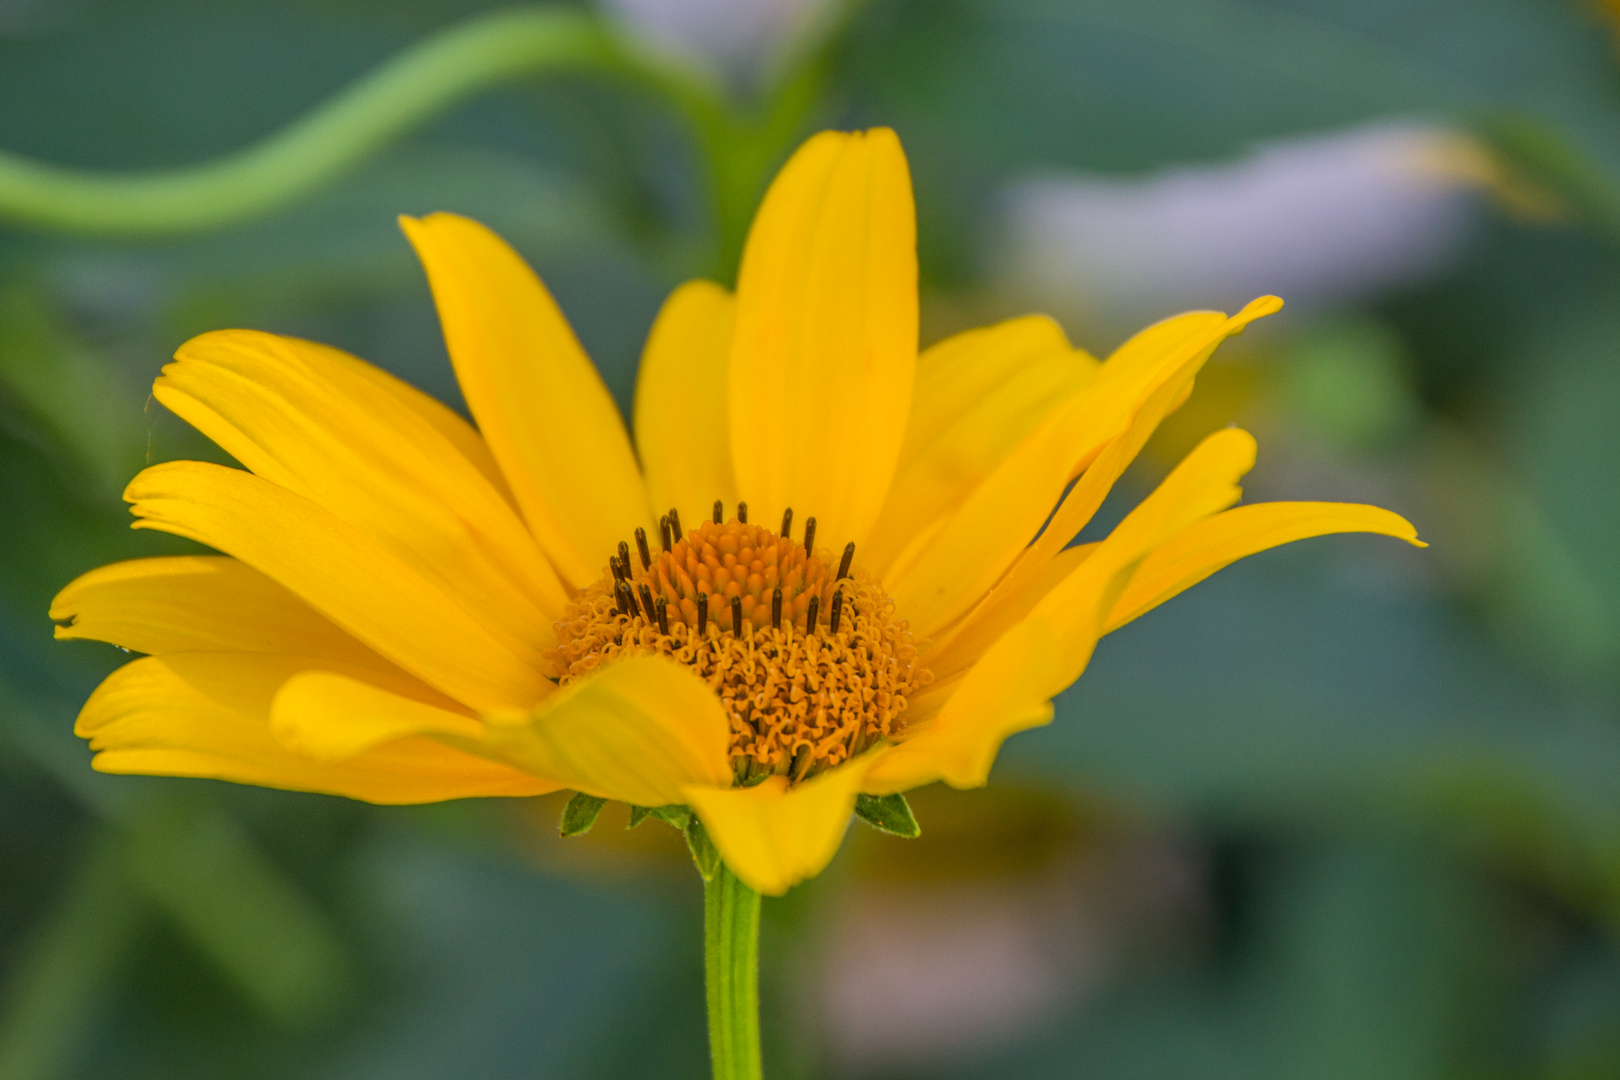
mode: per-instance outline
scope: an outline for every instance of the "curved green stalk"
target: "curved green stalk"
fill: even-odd
[[[713,1080],[758,1080],[762,1077],[758,993],[758,944],[761,897],[721,863],[705,886],[705,969]]]
[[[107,234],[159,234],[202,229],[244,219],[287,202],[329,180],[420,123],[474,93],[517,76],[573,70],[596,70],[650,84],[665,94],[694,123],[699,139],[711,147],[727,124],[717,93],[693,74],[628,46],[589,15],[566,9],[533,9],[502,12],[480,17],[429,38],[367,76],[286,129],[241,152],[191,168],[117,175],[63,168],[0,152],[0,218],[66,231]]]

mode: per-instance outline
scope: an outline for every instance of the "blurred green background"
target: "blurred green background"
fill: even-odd
[[[733,116],[725,157],[655,83],[587,69],[517,78],[452,102],[284,206],[220,227],[134,236],[50,227],[0,210],[0,1077],[643,1078],[706,1076],[697,882],[675,833],[609,816],[584,840],[556,839],[557,797],[398,809],[220,784],[95,775],[71,721],[117,650],[50,640],[49,598],[80,571],[180,543],[128,529],[120,488],[147,461],[219,454],[147,396],[157,370],[189,335],[231,325],[293,333],[342,346],[459,405],[426,287],[393,217],[445,208],[476,216],[512,239],[548,281],[625,409],[641,342],[662,295],[684,278],[723,270],[769,169],[816,127],[894,125],[910,153],[919,204],[926,340],[1001,316],[1046,309],[1095,354],[1160,316],[1280,293],[1289,309],[1225,348],[1114,500],[1128,507],[1198,436],[1236,420],[1262,439],[1249,498],[1354,499],[1398,509],[1434,544],[1422,553],[1361,536],[1317,540],[1250,559],[1106,640],[1050,727],[1012,740],[985,792],[917,792],[918,842],[856,830],[829,872],[765,908],[767,1074],[777,1078],[1620,1077],[1620,51],[1600,6],[1559,0],[617,0],[594,12],[718,86]],[[484,10],[473,0],[0,0],[0,151],[103,173],[197,165],[267,138],[398,53]]]

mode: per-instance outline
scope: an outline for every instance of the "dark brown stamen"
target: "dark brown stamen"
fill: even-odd
[[[779,535],[784,538],[790,538],[793,513],[791,506],[785,510]]]
[[[843,594],[841,590],[835,592],[831,603],[829,619],[829,632],[836,634],[839,630],[843,601]]]
[[[782,589],[778,588],[773,589],[771,609],[773,629],[780,630],[781,626],[783,599]]]
[[[847,545],[843,553],[835,581],[848,577],[853,558],[855,551],[855,544],[851,540]]]
[[[814,542],[817,524],[817,520],[813,515],[806,520],[804,539],[804,546],[807,556],[814,556]]]
[[[809,600],[807,612],[807,620],[806,631],[807,635],[814,634],[816,630],[819,607],[819,597],[812,595]]]
[[[742,616],[741,601],[740,597],[732,597],[730,603],[732,618],[734,636],[740,638],[742,635]]]
[[[665,635],[669,635],[669,627],[667,611],[667,599],[660,595],[655,602],[655,609],[656,619],[660,632]]]
[[[685,538],[677,508],[671,508],[668,514],[673,541],[678,542]]]
[[[627,581],[631,575],[631,568],[628,544],[622,541],[618,545],[618,556],[620,565]]]
[[[713,521],[715,525],[723,524],[723,502],[720,500],[715,500],[713,507]]]
[[[665,515],[660,518],[660,528],[662,551],[666,553],[671,552],[673,548],[671,536],[671,526],[668,515]]]
[[[746,524],[748,520],[748,510],[746,502],[741,501],[738,503],[737,516],[739,522]]]
[[[705,635],[708,618],[708,593],[699,590],[696,601],[697,615],[697,633],[700,638]]]
[[[633,616],[634,602],[628,586],[620,580],[615,589],[615,596],[617,603],[617,610],[619,614],[628,617]]]
[[[643,613],[646,620],[651,624],[655,619],[655,611],[652,593],[646,584],[640,584],[639,591]],[[835,612],[837,602],[835,597]]]
[[[610,555],[610,569],[615,582],[622,582],[625,578],[625,571],[621,568],[616,555]]]
[[[637,526],[634,533],[639,555],[644,569],[649,569],[652,562],[645,529]]]

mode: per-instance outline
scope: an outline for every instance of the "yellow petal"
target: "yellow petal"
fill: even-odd
[[[1067,575],[1053,572],[1062,562],[1079,558],[1068,554],[1063,545],[1084,527],[1157,426],[1171,404],[1183,395],[1185,380],[1173,378],[1165,381],[1145,402],[1123,434],[1110,441],[1064,497],[1039,536],[1019,554],[1008,571],[970,612],[934,637],[928,663],[941,681],[973,662],[1007,628],[1009,616],[1048,594]],[[1195,369],[1203,360],[1195,359],[1189,366]],[[1087,545],[1088,554],[1098,545]]]
[[[426,420],[422,408],[383,388],[367,364],[329,347],[264,333],[234,330],[205,334],[184,344],[152,388],[159,401],[206,434],[252,472],[315,503],[407,561],[448,592],[462,597],[516,638],[559,618],[566,598],[563,586],[506,498],[443,431],[447,424]]]
[[[692,784],[684,789],[683,798],[699,816],[726,865],[748,886],[766,895],[780,895],[797,883],[820,872],[834,856],[849,823],[857,794],[876,755],[870,753],[790,788],[783,777],[772,777],[752,787],[727,789]]]
[[[1060,688],[1060,646],[1054,631],[1044,620],[1030,618],[1006,632],[976,664],[935,717],[878,758],[865,779],[863,790],[877,795],[899,792],[941,779],[959,789],[984,785],[1002,742],[1013,734],[1051,722],[1051,696]]]
[[[1185,381],[1224,339],[1242,332],[1252,322],[1280,310],[1284,303],[1276,296],[1262,296],[1229,317],[1219,312],[1195,311],[1168,318],[1136,334],[1108,357],[1084,392],[1095,410],[1092,423],[1097,435],[1090,450],[1093,456],[1110,440],[1124,431],[1143,403],[1168,381],[1182,383],[1179,393],[1166,408],[1166,413],[1178,407],[1191,387]]]
[[[896,477],[877,524],[862,548],[862,565],[880,576],[924,524],[933,521],[957,506],[1023,439],[1091,380],[1098,362],[1070,346],[1059,327],[1045,316],[1028,316],[957,335],[927,350],[919,357],[912,409]]]
[[[887,583],[904,613],[943,649],[955,635],[966,633],[1003,595],[1024,596],[1046,573],[1047,566],[1087,522],[1166,413],[1184,398],[1194,376],[1220,341],[1281,305],[1275,298],[1265,296],[1229,319],[1216,313],[1195,312],[1167,320],[1137,335],[1113,354],[1073,403],[1027,440],[938,531],[939,540],[919,541],[889,571]],[[1053,512],[1061,461],[1072,460],[1086,469]],[[1044,525],[1036,538],[1028,523],[1039,513]],[[1029,504],[1017,509],[1020,492],[1028,492]],[[986,581],[995,583],[991,595],[984,594]],[[920,619],[907,604],[919,604]]]
[[[325,656],[369,666],[387,665],[382,658],[329,621],[288,590],[240,561],[224,556],[179,556],[137,559],[108,565],[84,574],[64,588],[53,601],[49,616],[60,622],[55,637],[105,641],[136,652],[159,655],[172,652],[266,652]]]
[[[1258,446],[1253,436],[1240,428],[1226,428],[1206,436],[1160,484],[1150,495],[1120,522],[1098,550],[1099,557],[1110,554],[1116,547],[1124,547],[1140,555],[1196,521],[1226,509],[1242,496],[1237,481],[1254,466]]]
[[[1081,395],[1090,403],[1085,426],[1107,436],[1089,440],[1081,457],[1086,472],[1056,512],[1037,544],[1044,557],[1051,557],[1084,527],[1118,478],[1156,429],[1162,418],[1175,410],[1191,392],[1193,380],[1220,342],[1243,331],[1253,321],[1281,309],[1282,300],[1267,295],[1252,302],[1231,318],[1212,312],[1194,312],[1167,319],[1135,335],[1111,355]],[[1108,463],[1099,461],[1104,453],[1111,454]]]
[[[270,733],[282,744],[297,753],[325,763],[346,760],[382,744],[413,735],[437,735],[474,742],[482,740],[486,729],[483,721],[438,705],[397,694],[360,680],[324,670],[297,673],[281,686],[272,700],[269,718]]]
[[[1085,404],[1072,400],[1022,442],[936,528],[921,532],[886,572],[885,586],[918,638],[930,638],[977,605],[1039,531],[1068,483]]]
[[[386,804],[418,803],[479,796],[541,794],[556,787],[514,769],[421,737],[399,738],[336,764],[316,762],[288,750],[271,735],[267,719],[274,693],[288,678],[322,660],[264,654],[180,653],[138,660],[117,670],[100,685],[82,710],[76,729],[97,753],[93,766],[103,772],[204,777],[285,789],[321,792]]]
[[[1221,511],[1238,501],[1243,491],[1237,481],[1253,467],[1257,453],[1256,439],[1245,430],[1233,427],[1220,430],[1206,437],[1110,535],[1124,537],[1138,530],[1156,543],[1191,522]]]
[[[363,380],[402,403],[430,426],[464,457],[510,502],[511,493],[497,463],[480,433],[459,414],[436,399],[379,367],[332,347],[297,339],[286,339],[322,355],[332,364]]]
[[[686,526],[708,518],[715,499],[734,507],[738,498],[732,469],[727,394],[727,368],[735,316],[735,302],[726,290],[710,281],[691,281],[676,289],[663,305],[650,332],[638,375],[634,414],[636,441],[653,510],[658,514],[677,507]]]
[[[619,661],[560,691],[528,715],[494,714],[490,718],[489,742],[518,767],[588,794],[646,807],[681,802],[684,784],[723,786],[730,782],[730,725],[716,695],[689,669],[663,657],[643,656]]]
[[[732,456],[739,492],[759,521],[774,522],[791,506],[800,521],[815,515],[824,544],[836,552],[847,540],[863,541],[876,519],[895,471],[910,405],[917,354],[918,310],[914,207],[908,168],[897,138],[888,128],[861,133],[825,132],[810,139],[788,162],[769,189],[749,234],[739,276],[736,324],[728,370]]]
[[[928,652],[923,662],[934,677],[933,689],[976,662],[992,644],[1016,624],[1022,621],[1045,596],[1097,550],[1099,542],[1063,549],[1058,555],[1040,564],[1041,572],[996,587],[968,621],[937,644]],[[913,702],[907,709],[908,717],[916,706]]]
[[[962,789],[985,784],[1001,744],[1012,734],[1051,722],[1051,698],[1081,675],[1101,634],[1102,613],[1114,602],[1129,570],[1129,558],[1098,559],[1095,550],[1070,560],[1070,571],[1020,620],[1000,634],[976,661],[956,652],[958,670],[967,661],[973,664],[952,689],[948,683],[938,692],[944,699],[924,703],[934,714],[908,728],[908,736],[877,759],[863,789],[876,795],[897,792],[940,780]]]
[[[338,626],[415,676],[479,712],[505,707],[527,708],[554,689],[544,676],[544,661],[535,645],[508,640],[406,562],[312,502],[246,472],[206,463],[179,461],[151,467],[139,474],[124,493],[142,528],[154,528],[184,536],[233,555],[295,593]]]
[[[1067,556],[1073,568],[1041,597],[1024,619],[1005,632],[984,652],[935,716],[911,729],[906,738],[875,764],[866,789],[877,794],[902,790],[938,779],[960,787],[984,784],[1001,743],[1012,733],[1047,722],[1051,715],[1049,700],[1081,675],[1103,630],[1104,613],[1113,608],[1132,570],[1154,546],[1193,522],[1228,506],[1239,494],[1235,481],[1253,465],[1254,441],[1246,432],[1229,428],[1207,438],[1105,539],[1083,555]]]
[[[401,218],[401,224],[426,269],[453,364],[466,401],[537,540],[567,581],[580,588],[604,575],[607,555],[638,526],[650,526],[644,487],[620,416],[607,389],[544,285],[516,252],[486,227],[455,214],[436,213],[421,219]]]
[[[1242,494],[1235,482],[1254,464],[1255,442],[1248,433],[1235,428],[1218,431],[1201,442],[1142,503],[1137,506],[1085,559],[1037,603],[1025,623],[1040,623],[1050,628],[1056,647],[1056,672],[1048,677],[1048,696],[1059,692],[1080,676],[1103,629],[1105,613],[1111,611],[1134,568],[1158,545],[1196,521],[1225,509]],[[985,660],[1003,646],[1004,638],[985,654]]]
[[[1110,632],[1235,561],[1264,550],[1301,539],[1343,532],[1372,532],[1399,538],[1423,547],[1412,525],[1399,515],[1377,507],[1353,504],[1305,502],[1282,502],[1239,507],[1200,521],[1155,548],[1138,567],[1110,614],[1106,629]]]
[[[1018,588],[1071,539],[1083,524],[1075,510],[1085,503],[1084,519],[1094,510],[1087,495],[1095,488],[1104,494],[1118,473],[1112,473],[1100,488],[1083,478],[1060,506],[1063,489],[1078,471],[1096,462],[1105,448],[1113,447],[1120,471],[1173,402],[1220,341],[1281,304],[1273,298],[1261,298],[1230,319],[1217,313],[1194,313],[1169,320],[1139,334],[1109,358],[1080,392],[1032,433],[999,464],[925,542],[919,538],[897,558],[884,577],[888,590],[919,636],[932,637],[969,613],[1018,561],[1026,563]],[[1034,550],[1029,544],[1042,532]]]
[[[1045,315],[1027,315],[953,335],[923,351],[918,360],[915,390],[901,457],[902,469],[937,446],[962,419],[982,409],[988,396],[1003,394],[1008,384],[1026,378],[1030,368],[1050,368],[1054,370],[1035,382],[1036,387],[1067,387],[1086,382],[1097,372],[1097,361],[1071,346],[1060,325]],[[1029,390],[1006,397],[1011,412],[1039,411],[1039,402],[1030,401],[1039,391]]]

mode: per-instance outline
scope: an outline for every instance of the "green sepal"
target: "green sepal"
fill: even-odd
[[[855,806],[855,814],[872,827],[889,834],[905,838],[915,838],[920,835],[920,828],[904,795],[896,793],[883,796],[857,794]]]
[[[719,855],[697,815],[686,806],[679,804],[669,804],[655,807],[631,806],[628,828],[634,828],[649,818],[656,818],[665,822],[683,833],[697,869],[705,882],[712,881],[720,863]]]
[[[559,823],[560,834],[564,837],[572,837],[582,835],[591,829],[607,800],[577,792],[571,796],[563,811]]]
[[[687,843],[698,871],[705,882],[712,881],[720,867],[720,856],[697,815],[689,813],[688,819],[684,832]]]
[[[685,806],[680,804],[667,804],[655,807],[631,806],[630,817],[627,828],[635,828],[648,818],[652,817],[665,822],[679,831],[685,831],[691,811]]]

